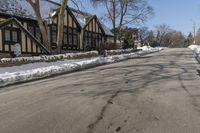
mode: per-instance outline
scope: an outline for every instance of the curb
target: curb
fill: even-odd
[[[18,84],[36,80],[42,79],[54,76],[70,73],[78,71],[103,65],[114,63],[126,60],[135,58],[149,54],[161,51],[162,50],[157,50],[153,51],[143,51],[135,53],[126,54],[122,55],[111,56],[107,57],[97,57],[97,58],[84,61],[80,61],[75,63],[68,63],[57,66],[52,66],[41,68],[30,70],[18,72],[13,73],[13,75],[10,75],[6,77],[6,74],[4,77],[0,78],[0,88],[10,85]]]

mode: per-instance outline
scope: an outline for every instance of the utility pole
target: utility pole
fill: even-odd
[[[196,23],[197,22],[193,21],[193,25],[194,37],[193,43],[195,46],[196,42]]]
[[[191,19],[191,20],[193,23],[193,37],[194,35],[193,43],[195,46],[196,42],[196,28],[200,23],[199,21]]]

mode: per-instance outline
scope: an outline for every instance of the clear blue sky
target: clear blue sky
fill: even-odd
[[[199,24],[197,24],[197,28],[199,28],[200,27],[200,1],[198,0],[149,0],[149,2],[152,6],[153,7],[155,12],[155,16],[145,24],[151,28],[152,28],[156,25],[161,24],[163,23],[168,25],[172,27],[171,28],[181,31],[186,34],[187,34],[192,31],[193,21],[195,21]]]
[[[150,28],[148,29],[154,29],[155,25],[163,24],[167,24],[168,25],[172,28],[176,30],[182,31],[183,33],[187,35],[190,32],[192,32],[193,20],[194,20],[198,23],[197,28],[200,28],[200,1],[198,0],[148,0],[149,3],[154,9],[155,14],[154,17],[149,20],[143,25],[141,26],[146,26]],[[86,11],[91,13],[94,14],[95,14],[96,12],[97,16],[102,16],[102,13],[105,12],[101,9],[95,8],[97,9],[92,8],[89,2],[89,0],[82,0],[83,6],[84,6]]]

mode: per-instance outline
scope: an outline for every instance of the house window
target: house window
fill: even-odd
[[[75,29],[73,29],[73,34],[77,34],[77,30]]]
[[[57,35],[56,32],[52,32],[52,43],[56,43],[57,39]]]
[[[68,43],[69,47],[70,49],[73,45],[73,31],[72,33],[73,29],[70,27],[68,27],[68,33],[69,45]]]
[[[3,39],[2,37],[3,43],[2,42],[3,47],[3,51],[10,52],[14,51],[13,50],[13,46],[11,45],[15,45],[17,43],[21,44],[21,36],[20,32],[21,33],[19,29],[11,27],[7,27],[3,30],[2,31],[2,35]]]
[[[73,42],[73,43],[76,47],[78,44],[78,39],[76,35],[74,35]]]
[[[70,27],[64,27],[63,38],[63,49],[69,49],[67,50],[73,49],[77,49],[78,45],[78,33],[77,29]]]
[[[63,46],[65,46],[65,49],[68,43],[68,38],[67,31],[68,33],[67,27],[64,27],[63,40]]]
[[[10,42],[11,41],[11,37],[10,30],[5,30],[5,41],[9,41]]]
[[[67,34],[64,34],[64,39],[63,37],[64,41],[64,45],[67,45],[68,43],[68,39],[66,38],[68,38]]]
[[[99,33],[97,33],[89,31],[85,31],[84,36],[85,41],[83,42],[85,42],[85,46],[84,46],[86,50],[94,50],[98,48],[99,48],[99,46],[101,43],[102,35]]]
[[[16,31],[13,31],[12,34],[12,38],[13,42],[18,42],[18,35]]]
[[[42,36],[39,28],[36,27],[35,31],[36,33],[36,35],[35,35],[38,40],[42,42]]]
[[[57,25],[51,25],[51,43],[52,49],[56,49],[57,47],[56,43],[57,39]]]
[[[19,42],[19,40],[20,36],[18,35],[20,35],[18,30],[16,29],[5,29],[4,34],[4,40],[5,42],[14,43],[12,44]]]
[[[78,43],[78,33],[77,29],[73,29],[73,37],[74,35],[73,40],[73,44],[77,49]]]
[[[42,37],[39,27],[32,25],[28,25],[28,31],[34,36],[41,42],[42,42]]]
[[[28,28],[28,30],[34,37],[35,33],[34,35],[35,31],[34,33],[34,27],[29,25]]]
[[[70,45],[74,44],[72,42],[72,34],[70,34],[68,35],[69,39],[69,45]]]
[[[68,30],[69,34],[72,34],[72,28],[68,27]]]

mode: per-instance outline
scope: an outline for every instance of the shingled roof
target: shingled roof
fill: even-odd
[[[1,0],[0,3],[0,13],[6,14],[10,15],[15,16],[26,18],[35,19],[35,14],[30,4],[25,0],[3,0],[3,1]],[[60,6],[57,5],[52,3],[51,3],[46,0],[40,0],[41,12],[41,16],[42,14],[43,19],[48,18],[51,13]]]
[[[25,0],[1,0],[0,3],[0,14],[4,14],[12,16],[21,17],[29,19],[31,19],[35,20],[36,18],[35,14],[30,4]],[[60,7],[60,4],[52,1],[50,0],[40,0],[41,12],[42,17],[44,20],[48,18],[49,18],[54,11]],[[76,18],[79,24],[82,28],[85,26],[86,22],[86,18],[89,17],[93,17],[94,15],[84,12],[71,8],[70,9]],[[101,23],[106,35],[113,36],[112,32],[101,22]]]

